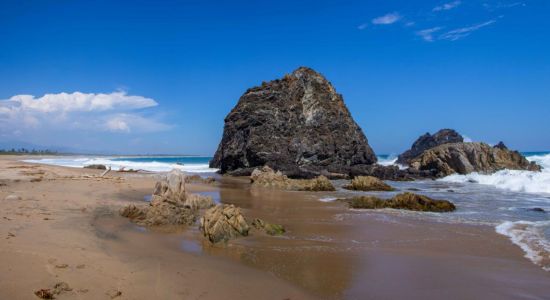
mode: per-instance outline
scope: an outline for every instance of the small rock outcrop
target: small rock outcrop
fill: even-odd
[[[84,166],[84,168],[91,169],[105,170],[108,168],[105,165],[101,164],[91,164],[93,165],[88,165]]]
[[[196,221],[199,209],[212,207],[214,203],[211,197],[187,193],[185,189],[185,176],[181,171],[174,169],[163,179],[156,183],[150,204],[141,206],[129,205],[120,210],[120,215],[128,218],[138,224],[148,226],[175,225],[191,225]]]
[[[351,180],[350,184],[344,186],[343,188],[350,190],[369,191],[392,191],[395,189],[378,178],[371,176],[358,176]]]
[[[420,155],[425,151],[443,144],[454,143],[462,143],[464,140],[462,136],[459,133],[452,129],[442,129],[432,135],[429,132],[419,137],[413,144],[411,148],[400,155],[398,157],[397,163],[403,165],[409,165],[410,161]]]
[[[261,219],[255,218],[252,222],[252,227],[263,232],[264,232],[269,235],[281,235],[285,233],[286,231],[284,227],[282,225],[269,223]]]
[[[445,200],[435,200],[425,196],[407,192],[405,193],[399,194],[390,199],[386,200],[372,196],[365,196],[348,199],[341,199],[339,200],[348,203],[350,208],[359,209],[379,209],[386,208],[410,210],[414,211],[433,212],[453,212],[456,208],[452,202]]]
[[[310,68],[300,67],[292,73],[281,78],[247,90],[225,119],[223,136],[218,148],[210,164],[212,168],[219,168],[221,172],[233,175],[250,175],[255,168],[270,165],[291,178],[312,178],[325,173],[348,174],[351,167],[355,165],[368,165],[376,163],[377,159],[361,129],[353,119],[344,102],[342,97],[323,76]]]
[[[214,184],[216,181],[217,180],[213,177],[209,177],[203,178],[202,176],[198,175],[189,175],[191,176],[186,176],[185,181],[185,183],[191,183],[210,184]]]
[[[276,172],[268,166],[265,166],[260,169],[255,169],[250,176],[251,180],[253,186],[258,186],[268,188],[272,188],[285,190],[306,191],[334,191],[335,188],[329,179],[324,176],[319,176],[312,179],[290,179],[280,171]]]
[[[250,228],[241,212],[239,208],[232,205],[220,204],[207,210],[204,215],[200,220],[200,228],[202,231],[204,236],[212,243],[216,243],[224,241],[227,242],[228,240],[243,236],[247,236]]]
[[[474,172],[487,173],[492,173],[504,169],[519,170],[540,171],[541,167],[533,162],[529,162],[523,155],[516,151],[511,151],[505,147],[492,147],[484,143],[454,143],[450,144],[444,144],[425,151],[420,155],[410,161],[410,168],[421,171],[429,171],[436,177],[442,177],[457,173],[460,174],[466,174]]]

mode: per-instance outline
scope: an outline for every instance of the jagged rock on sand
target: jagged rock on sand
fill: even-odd
[[[540,171],[541,167],[534,162],[530,162],[522,155],[516,151],[511,151],[501,145],[498,147],[492,147],[484,143],[453,143],[451,144],[444,144],[428,150],[410,161],[411,169],[432,172],[435,177],[442,177],[457,173],[460,174],[466,174],[474,172],[487,173],[492,173],[504,169],[519,170]]]
[[[189,175],[191,176],[186,176],[185,181],[187,183],[197,183],[208,184],[212,184],[216,182],[216,180],[215,178],[210,176],[210,177],[203,178],[202,176],[198,175]]]
[[[120,215],[124,216],[141,225],[151,226],[168,225],[190,225],[194,223],[198,216],[198,210],[210,207],[214,205],[212,198],[207,196],[187,193],[185,187],[185,175],[180,171],[175,169],[168,173],[165,178],[156,183],[150,204],[142,206],[128,205],[120,210]]]
[[[285,233],[286,231],[283,225],[269,223],[261,219],[257,218],[253,220],[251,225],[256,229],[264,232],[269,235],[281,235]]]
[[[370,191],[392,191],[395,189],[378,178],[371,176],[358,176],[353,178],[350,184],[344,186],[344,188],[349,190]]]
[[[269,165],[275,168],[291,178],[311,178],[321,175],[334,174],[339,177],[347,175],[353,165],[368,165],[376,163],[377,159],[360,127],[354,121],[341,96],[323,76],[310,68],[300,67],[292,73],[281,78],[247,90],[230,113],[226,117],[222,139],[210,165],[224,173],[243,175],[250,175],[254,168]]]
[[[312,179],[290,179],[280,171],[275,171],[268,166],[265,166],[260,169],[255,169],[252,173],[250,177],[253,186],[257,186],[269,188],[273,188],[286,190],[307,191],[334,191],[335,189],[329,179],[324,176],[319,176]]]
[[[463,137],[459,133],[452,129],[442,129],[432,135],[427,133],[419,137],[413,144],[411,148],[400,155],[398,157],[397,163],[403,165],[408,165],[412,159],[416,158],[425,151],[443,144],[452,143],[460,143],[464,141]]]
[[[410,210],[414,211],[435,212],[450,212],[456,209],[455,205],[451,202],[446,200],[435,200],[423,195],[406,192],[406,193],[399,194],[388,200],[383,199],[373,196],[364,196],[347,199],[338,199],[341,201],[348,203],[350,208],[363,209],[377,209],[388,208]]]
[[[234,205],[220,204],[207,210],[200,221],[200,229],[202,230],[203,234],[210,242],[215,243],[228,240],[239,237],[248,235],[250,228],[241,212],[240,208],[234,206]]]

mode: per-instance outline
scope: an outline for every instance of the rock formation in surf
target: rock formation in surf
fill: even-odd
[[[430,172],[435,177],[442,177],[457,173],[462,174],[477,172],[488,174],[504,169],[519,170],[540,171],[541,167],[534,162],[530,162],[521,154],[517,151],[508,150],[504,144],[500,144],[494,147],[484,143],[479,143],[458,143],[444,144],[427,150],[415,158],[409,161],[411,169]]]
[[[410,210],[414,211],[439,212],[450,212],[455,210],[456,208],[453,203],[446,200],[435,200],[423,195],[406,192],[406,193],[399,194],[388,200],[383,199],[373,196],[364,196],[347,199],[339,199],[339,200],[347,203],[350,208],[359,209],[377,209],[388,208]]]
[[[357,176],[351,180],[350,184],[343,186],[344,189],[352,190],[367,191],[392,191],[395,189],[378,178],[371,176]]]
[[[280,171],[276,171],[265,165],[263,168],[255,169],[250,176],[251,180],[253,186],[286,190],[305,191],[333,191],[336,189],[327,177],[321,175],[312,179],[290,179]]]
[[[403,165],[408,165],[411,160],[417,157],[425,151],[443,144],[452,143],[460,143],[464,141],[463,137],[459,133],[452,129],[442,129],[432,135],[429,132],[419,137],[413,144],[411,148],[400,155],[398,157],[397,163]]]
[[[186,177],[181,171],[174,169],[164,178],[157,182],[154,190],[150,204],[141,206],[131,205],[125,207],[119,212],[122,216],[127,217],[138,224],[149,226],[174,225],[192,225],[196,220],[200,209],[212,207],[214,203],[211,197],[188,193],[185,188]]]
[[[221,173],[229,173],[235,175],[249,175],[255,168],[267,165],[291,177],[306,177],[310,178],[320,175],[331,177],[331,173],[348,174],[352,166],[359,165],[370,165],[376,163],[377,159],[360,127],[354,121],[341,96],[323,76],[310,68],[301,67],[285,77],[248,89],[225,119],[223,137],[209,166],[221,169]]]

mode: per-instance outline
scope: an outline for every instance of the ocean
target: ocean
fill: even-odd
[[[543,168],[542,172],[503,170],[490,175],[474,173],[466,175],[453,175],[437,180],[422,180],[411,182],[390,182],[398,191],[394,193],[390,192],[356,192],[342,189],[343,181],[336,181],[337,191],[318,194],[319,201],[332,201],[337,198],[368,194],[390,197],[397,192],[412,190],[436,199],[445,199],[454,202],[458,210],[447,214],[427,213],[387,210],[387,213],[448,223],[476,224],[493,226],[498,233],[508,237],[510,241],[522,248],[526,258],[550,272],[550,152],[526,152],[524,154],[528,160],[538,162]],[[72,156],[59,156],[61,157],[26,160],[28,162],[56,165],[79,168],[92,164],[105,164],[115,170],[122,168],[160,172],[165,172],[175,168],[186,172],[206,175],[218,171],[207,166],[212,157],[184,156]],[[392,165],[397,159],[395,155],[379,155],[379,164]]]

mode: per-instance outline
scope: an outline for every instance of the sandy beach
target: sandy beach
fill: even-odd
[[[221,183],[214,185],[190,184],[190,191],[212,195],[218,201],[242,207],[247,216],[264,218],[285,225],[288,231],[283,237],[252,236],[231,241],[225,246],[213,246],[204,240],[196,226],[169,232],[144,229],[119,216],[117,211],[128,203],[142,203],[151,192],[158,174],[112,173],[99,179],[100,170],[79,169],[23,163],[21,155],[0,157],[1,243],[0,265],[4,271],[0,274],[0,289],[5,299],[36,299],[33,291],[51,287],[59,282],[65,282],[73,289],[58,295],[59,299],[200,299],[244,298],[255,299],[395,299],[399,298],[420,299],[545,299],[550,292],[550,274],[523,257],[523,252],[505,237],[497,234],[491,226],[457,225],[425,221],[389,212],[349,211],[342,203],[321,203],[313,193],[273,191],[251,188],[246,178],[220,177]]]

